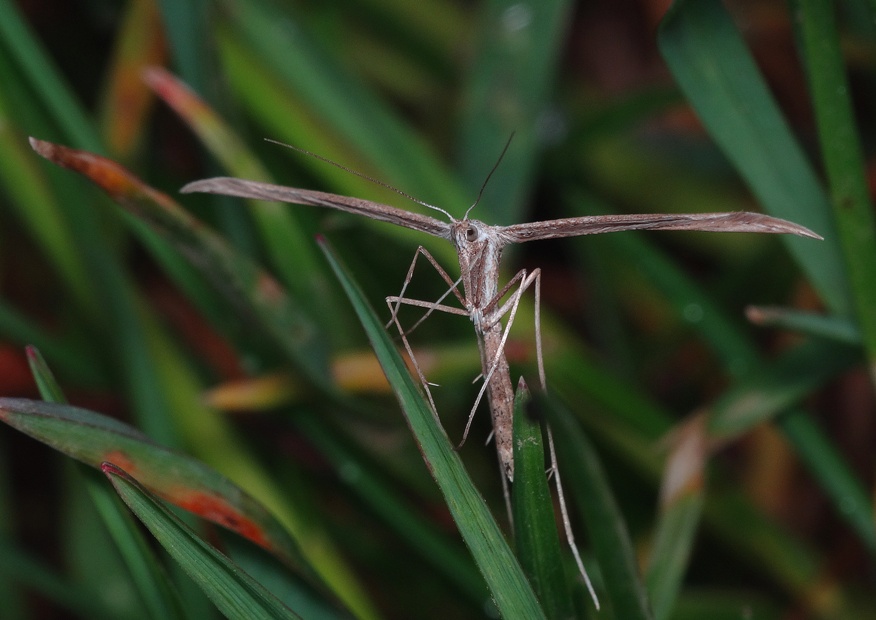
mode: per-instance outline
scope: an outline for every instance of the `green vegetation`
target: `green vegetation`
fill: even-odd
[[[721,0],[677,0],[659,24],[612,3],[419,0],[222,0],[22,3],[0,0],[0,421],[0,615],[6,620],[67,616],[87,618],[620,618],[864,618],[876,616],[874,489],[876,347],[876,231],[867,178],[872,119],[854,112],[871,110],[874,3],[801,0],[730,15]],[[207,176],[236,176],[366,198],[424,213],[425,208],[361,177],[262,139],[266,137],[307,149],[461,217],[512,133],[515,137],[471,217],[498,224],[606,213],[758,210],[808,226],[826,239],[702,233],[619,233],[508,248],[505,279],[521,266],[543,268],[542,319],[548,394],[518,394],[516,479],[508,519],[485,404],[464,446],[458,446],[478,384],[479,352],[469,320],[435,313],[410,336],[419,364],[433,387],[439,422],[399,355],[382,299],[398,293],[418,243],[456,275],[451,245],[398,227],[327,210],[177,192],[184,183]],[[602,607],[596,612],[559,527],[559,507],[546,497],[540,418],[551,423],[573,530]],[[512,329],[508,352],[514,374],[537,384],[532,301],[527,297]],[[421,262],[408,295],[437,300],[447,287]],[[400,323],[413,326],[421,313],[407,307]]]

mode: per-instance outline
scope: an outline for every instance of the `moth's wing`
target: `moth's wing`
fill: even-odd
[[[301,189],[229,177],[218,177],[191,182],[181,189],[182,193],[202,192],[254,199],[285,202],[297,204],[332,208],[365,216],[377,220],[391,223],[447,239],[450,239],[450,225],[434,218],[371,201],[311,190]]]
[[[506,243],[634,230],[678,230],[723,232],[786,233],[818,239],[822,237],[804,227],[785,220],[751,212],[731,212],[727,213],[686,214],[639,214],[590,216],[552,220],[502,227],[499,232]]]

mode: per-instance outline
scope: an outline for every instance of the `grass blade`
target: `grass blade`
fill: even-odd
[[[531,397],[525,382],[521,377],[516,390],[514,413],[514,452],[515,474],[512,492],[512,507],[515,547],[518,558],[545,610],[545,615],[552,619],[568,618],[573,616],[571,593],[564,569],[560,543],[557,533],[557,521],[554,514],[553,502],[545,473],[545,455],[540,422],[527,410]]]
[[[477,490],[470,479],[439,421],[419,391],[386,331],[357,286],[352,281],[323,240],[321,246],[351,301],[400,404],[433,477],[441,489],[453,518],[485,579],[501,615],[505,618],[543,618],[544,614],[523,572]]]
[[[658,41],[665,60],[682,90],[713,138],[740,173],[762,205],[772,215],[791,220],[806,226],[825,237],[824,241],[813,246],[800,239],[782,238],[783,242],[831,309],[840,314],[849,315],[851,311],[849,286],[827,199],[814,171],[794,137],[762,78],[752,57],[720,0],[680,0],[671,7],[661,25]]]
[[[561,45],[566,38],[573,4],[567,0],[546,0],[535,3],[521,3],[514,0],[491,0],[483,5],[477,41],[477,51],[461,94],[465,105],[457,133],[457,164],[468,191],[474,195],[482,185],[489,170],[483,162],[497,159],[512,133],[514,138],[490,183],[476,217],[495,225],[507,225],[523,221],[523,207],[533,179],[536,165],[544,141],[543,124],[557,69]]]
[[[579,427],[573,421],[571,414],[554,399],[547,398],[543,402],[551,425],[554,430],[559,462],[563,464],[565,480],[572,481],[568,489],[583,513],[591,541],[601,572],[605,595],[601,599],[617,618],[628,620],[649,620],[653,617],[649,605],[646,592],[639,574],[631,540],[622,516],[594,449]]]
[[[298,552],[294,543],[270,514],[247,494],[219,473],[196,460],[157,445],[137,430],[123,423],[87,410],[53,403],[11,398],[0,398],[0,419],[13,427],[80,461],[95,467],[106,461],[124,464],[127,470],[136,471],[141,482],[170,502],[236,532],[293,563],[297,562]]]
[[[155,499],[135,480],[119,467],[110,463],[103,463],[101,469],[111,482],[120,496],[168,552],[201,587],[227,618],[252,619],[291,619],[299,617],[259,584],[222,554],[195,535],[183,522]]]
[[[865,172],[866,165],[859,136],[860,132],[854,119],[850,90],[840,44],[840,37],[834,13],[837,9],[833,3],[822,0],[797,0],[791,4],[799,18],[804,64],[807,69],[824,164],[830,186],[831,204],[853,297],[855,313],[861,332],[863,345],[868,357],[871,381],[876,388],[876,271],[876,222]]]
[[[145,184],[115,162],[92,154],[43,141],[31,139],[32,146],[43,156],[59,165],[76,171],[93,181],[122,206],[164,235],[214,284],[245,317],[253,320],[256,326],[272,337],[273,341],[296,363],[312,382],[328,392],[334,391],[328,373],[325,346],[311,322],[267,273],[233,249],[220,237],[207,229],[168,197]]]

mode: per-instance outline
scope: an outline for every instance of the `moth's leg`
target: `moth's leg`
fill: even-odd
[[[511,285],[518,279],[523,279],[516,293],[516,301],[513,297],[501,306],[497,314],[498,320],[510,311],[508,322],[508,328],[513,323],[520,297],[534,282],[534,320],[537,361],[540,383],[542,390],[546,390],[546,377],[544,367],[540,315],[541,270],[537,267],[527,277],[525,270],[521,270],[499,293],[491,304],[488,304],[487,308],[496,303],[506,294]]]
[[[405,348],[417,373],[419,379],[427,395],[434,412],[438,414],[429,388],[429,384],[418,364],[408,340],[408,336],[413,328],[405,331],[398,319],[397,311],[401,304],[428,308],[428,312],[415,324],[414,328],[433,312],[437,311],[464,316],[468,316],[467,310],[438,303],[395,296],[390,296],[385,299],[391,313],[390,322],[387,326],[394,324]]]
[[[461,448],[467,439],[474,417],[477,408],[486,390],[488,379],[485,379],[480,389],[469,414],[463,433],[461,441],[457,446],[457,450]],[[485,360],[483,339],[481,333],[476,331],[477,342],[481,360]],[[480,378],[486,376],[483,372],[471,382],[474,383]],[[486,443],[488,444],[494,433],[493,430],[488,437]],[[503,481],[505,477],[504,470],[502,475]],[[488,374],[491,376],[492,372]],[[501,352],[501,348],[498,350]]]
[[[386,327],[394,323],[402,303],[428,308],[427,312],[405,333],[409,334],[425,320],[433,311],[438,310],[448,312],[449,306],[442,306],[441,302],[450,294],[454,294],[464,308],[466,303],[458,288],[461,278],[454,282],[433,256],[423,246],[419,246],[409,268],[399,295],[391,298],[395,303],[390,305],[391,317]],[[404,296],[406,290],[412,280],[417,261],[421,255],[429,261],[438,274],[447,284],[449,288],[432,306],[426,302],[420,303],[410,303]]]
[[[434,415],[437,417],[437,411],[428,382],[413,352],[407,336],[415,328],[427,317],[436,310],[447,313],[468,316],[468,312],[464,309],[446,305],[440,303],[452,292],[464,306],[464,301],[457,288],[458,282],[454,283],[446,272],[437,262],[426,249],[420,246],[417,250],[408,271],[400,295],[387,297],[386,301],[391,314],[390,320],[386,326],[395,325],[407,353],[426,394]],[[424,256],[433,266],[444,281],[448,283],[449,288],[437,301],[433,302],[414,299],[404,297],[404,293],[412,280],[417,261],[420,255]],[[427,311],[410,330],[405,331],[398,320],[398,312],[402,304],[426,308]]]
[[[403,300],[388,297],[386,300],[387,304],[390,309],[392,314],[391,321],[395,326],[400,336],[405,350],[409,357],[421,384],[425,392],[433,414],[437,420],[438,418],[437,409],[427,381],[419,365],[408,340],[402,327],[398,320],[397,314],[393,307],[393,302],[396,302],[396,309]]]
[[[554,476],[555,484],[557,491],[560,510],[568,546],[570,547],[579,571],[583,578],[587,588],[597,610],[601,608],[593,586],[585,568],[575,541],[562,486],[557,462],[555,448],[552,433],[550,426],[546,424],[545,427],[547,433],[551,466],[550,473]]]

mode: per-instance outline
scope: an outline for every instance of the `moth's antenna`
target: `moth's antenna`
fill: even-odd
[[[452,222],[454,219],[447,211],[418,199],[401,190],[368,175],[345,166],[328,158],[296,146],[268,138],[264,138],[267,141],[285,147],[332,165],[349,173],[390,190],[402,196],[411,201],[426,207],[440,212],[447,216]]]
[[[514,136],[515,132],[512,132],[507,141],[499,157],[487,176],[482,185],[475,201],[468,209],[465,213],[463,220],[468,219],[468,215],[473,208],[479,203],[486,187],[491,177],[499,166],[507,151]]]

